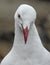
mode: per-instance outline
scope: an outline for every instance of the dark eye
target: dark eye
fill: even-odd
[[[18,16],[19,19],[21,17],[19,13]]]

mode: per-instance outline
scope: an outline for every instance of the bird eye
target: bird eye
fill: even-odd
[[[19,13],[18,16],[19,19],[21,17]]]

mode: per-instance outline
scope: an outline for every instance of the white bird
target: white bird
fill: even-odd
[[[8,54],[9,55],[5,56],[6,57],[2,60],[1,65],[50,65],[50,53],[43,47],[45,46],[43,46],[38,33],[35,25],[36,16],[36,12],[34,8],[32,6],[25,4],[21,4],[23,5],[20,5],[15,13],[14,17],[15,21],[15,36],[13,46],[11,50]]]

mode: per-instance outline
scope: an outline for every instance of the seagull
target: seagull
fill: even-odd
[[[15,33],[14,42],[12,48],[8,54],[7,54],[3,60],[2,59],[1,65],[50,65],[50,52],[47,51],[47,48],[46,50],[42,44],[41,40],[37,31],[35,23],[36,17],[36,10],[31,6],[27,4],[21,4],[17,9],[14,16],[15,24]]]

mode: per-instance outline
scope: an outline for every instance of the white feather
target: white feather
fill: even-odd
[[[50,54],[43,46],[38,33],[34,22],[35,22],[36,16],[36,12],[33,7],[25,4],[24,4],[20,6],[17,10],[15,14],[15,35],[14,42],[13,46],[11,50],[6,57],[2,60],[1,65],[50,65]],[[17,23],[21,24],[19,22],[23,21],[21,22],[23,22],[27,20],[28,21],[29,21],[30,26],[29,31],[28,38],[26,44],[25,44],[23,35],[22,30],[21,30],[19,25]],[[23,20],[19,20],[18,16],[17,18],[17,13],[21,15],[22,19]],[[32,22],[33,20],[33,24]],[[27,24],[26,23],[26,25],[27,25]],[[29,26],[29,25],[28,24],[28,26]]]

